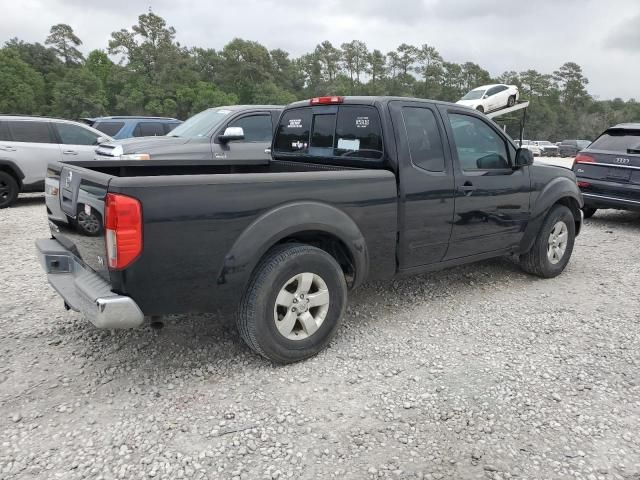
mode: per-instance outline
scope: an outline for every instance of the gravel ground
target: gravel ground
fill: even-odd
[[[640,479],[640,349],[639,312],[640,214],[602,210],[586,223],[566,272],[556,279],[542,280],[528,276],[507,260],[491,261],[423,276],[366,285],[353,294],[346,319],[331,347],[315,358],[293,366],[276,367],[253,355],[240,339],[230,320],[204,315],[171,317],[163,330],[99,331],[72,312],[64,312],[61,300],[48,285],[34,254],[33,240],[48,235],[42,196],[35,195],[0,213],[0,478],[90,479],[179,478],[268,479],[286,478],[395,479]]]

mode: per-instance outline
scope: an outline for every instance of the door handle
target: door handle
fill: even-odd
[[[476,190],[476,188],[471,182],[467,181],[462,185],[458,187],[458,190],[464,194],[466,196],[468,196],[472,194],[472,192]]]
[[[9,146],[1,145],[0,148],[0,150],[8,152],[15,152],[16,150],[16,148]]]
[[[77,155],[78,153],[77,151],[71,150],[64,150],[62,153],[66,155]]]
[[[268,155],[272,154],[271,153],[271,148],[265,148],[264,153]]]

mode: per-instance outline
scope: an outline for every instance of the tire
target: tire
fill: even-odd
[[[78,213],[76,219],[76,225],[79,232],[84,235],[89,236],[99,236],[102,232],[102,217],[96,212],[92,209],[91,213],[87,214],[82,208]]]
[[[481,113],[484,113],[484,107],[481,105],[480,105],[476,107],[476,110]]]
[[[516,101],[516,97],[513,95],[508,98],[507,108],[508,107],[512,107],[515,105]]]
[[[575,220],[571,211],[568,207],[561,205],[555,205],[549,212],[540,229],[533,245],[529,252],[520,256],[520,264],[522,269],[528,273],[544,278],[552,278],[558,276],[565,268],[571,256],[575,239]],[[558,233],[557,227],[560,223],[563,224],[567,235],[562,254],[558,260],[554,262],[549,256],[553,254],[553,250],[550,251],[551,238],[552,232]]]
[[[285,244],[270,250],[261,260],[243,297],[238,311],[237,324],[241,337],[252,350],[275,363],[289,364],[314,356],[328,345],[336,331],[345,311],[347,298],[347,287],[342,269],[333,257],[323,250],[305,244]],[[311,307],[309,301],[314,294],[318,304],[325,299],[326,292],[326,304]],[[310,288],[305,289],[308,295],[300,299],[310,275],[314,276]],[[309,322],[309,316],[313,317],[315,322]],[[309,330],[304,326],[313,325]],[[322,300],[318,293],[322,293]]]
[[[14,203],[18,196],[19,191],[19,187],[18,183],[14,177],[10,174],[4,171],[0,171],[0,209],[9,207]]]
[[[590,218],[596,213],[597,209],[598,208],[588,207],[583,207],[582,212],[583,210],[584,218]]]

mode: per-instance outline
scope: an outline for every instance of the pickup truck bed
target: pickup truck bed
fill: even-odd
[[[386,279],[398,274],[416,274],[503,255],[516,255],[525,271],[547,279],[560,274],[567,264],[582,223],[582,198],[571,170],[533,164],[532,152],[518,148],[489,118],[468,108],[439,102],[391,97],[323,97],[287,106],[278,120],[270,161],[244,161],[230,158],[213,161],[101,160],[50,165],[45,198],[53,237],[37,242],[41,260],[49,279],[70,308],[84,312],[96,326],[110,328],[139,326],[145,316],[199,312],[234,311],[241,336],[253,350],[277,363],[289,363],[313,356],[329,343],[343,315],[349,291],[367,280]],[[235,129],[234,142],[244,139],[243,129]]]

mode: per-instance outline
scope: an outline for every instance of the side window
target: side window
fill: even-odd
[[[11,141],[11,138],[8,125],[6,121],[0,121],[0,141]]]
[[[18,142],[41,143],[50,143],[57,144],[57,141],[53,137],[48,122],[34,121],[7,121],[8,125],[13,141]]]
[[[449,113],[449,119],[461,168],[466,171],[479,170],[501,169],[510,168],[507,151],[506,143],[501,136],[481,119],[469,115]]]
[[[76,125],[63,123],[56,123],[54,124],[60,138],[62,144],[71,145],[96,145],[97,141],[98,135],[91,131],[83,128]]]
[[[334,142],[334,137],[336,122],[336,114],[318,114],[313,116],[313,123],[311,141],[310,146],[320,148],[333,148]]]
[[[253,115],[249,116],[243,117],[228,124],[228,127],[239,127],[243,128],[245,139],[244,137],[244,142],[270,142],[272,138],[272,124],[270,115]]]
[[[491,96],[492,96],[499,92],[499,87],[493,87],[488,90],[487,89],[486,95]]]
[[[285,153],[291,153],[305,151],[309,145],[311,128],[312,112],[310,108],[298,108],[285,111],[280,119],[275,136],[274,151]]]
[[[124,125],[124,122],[98,122],[92,127],[104,133],[109,136],[114,136],[121,130]]]
[[[159,122],[139,122],[134,129],[133,134],[134,137],[159,136],[165,135],[163,125]]]
[[[383,147],[381,125],[377,110],[373,107],[344,105],[339,107],[336,123],[336,128],[334,140],[334,156],[353,157],[368,159],[381,159],[383,154]]]
[[[444,155],[442,142],[434,114],[430,109],[417,107],[403,107],[402,112],[407,136],[410,155],[413,164],[425,170],[435,172],[441,172],[445,171]]]

